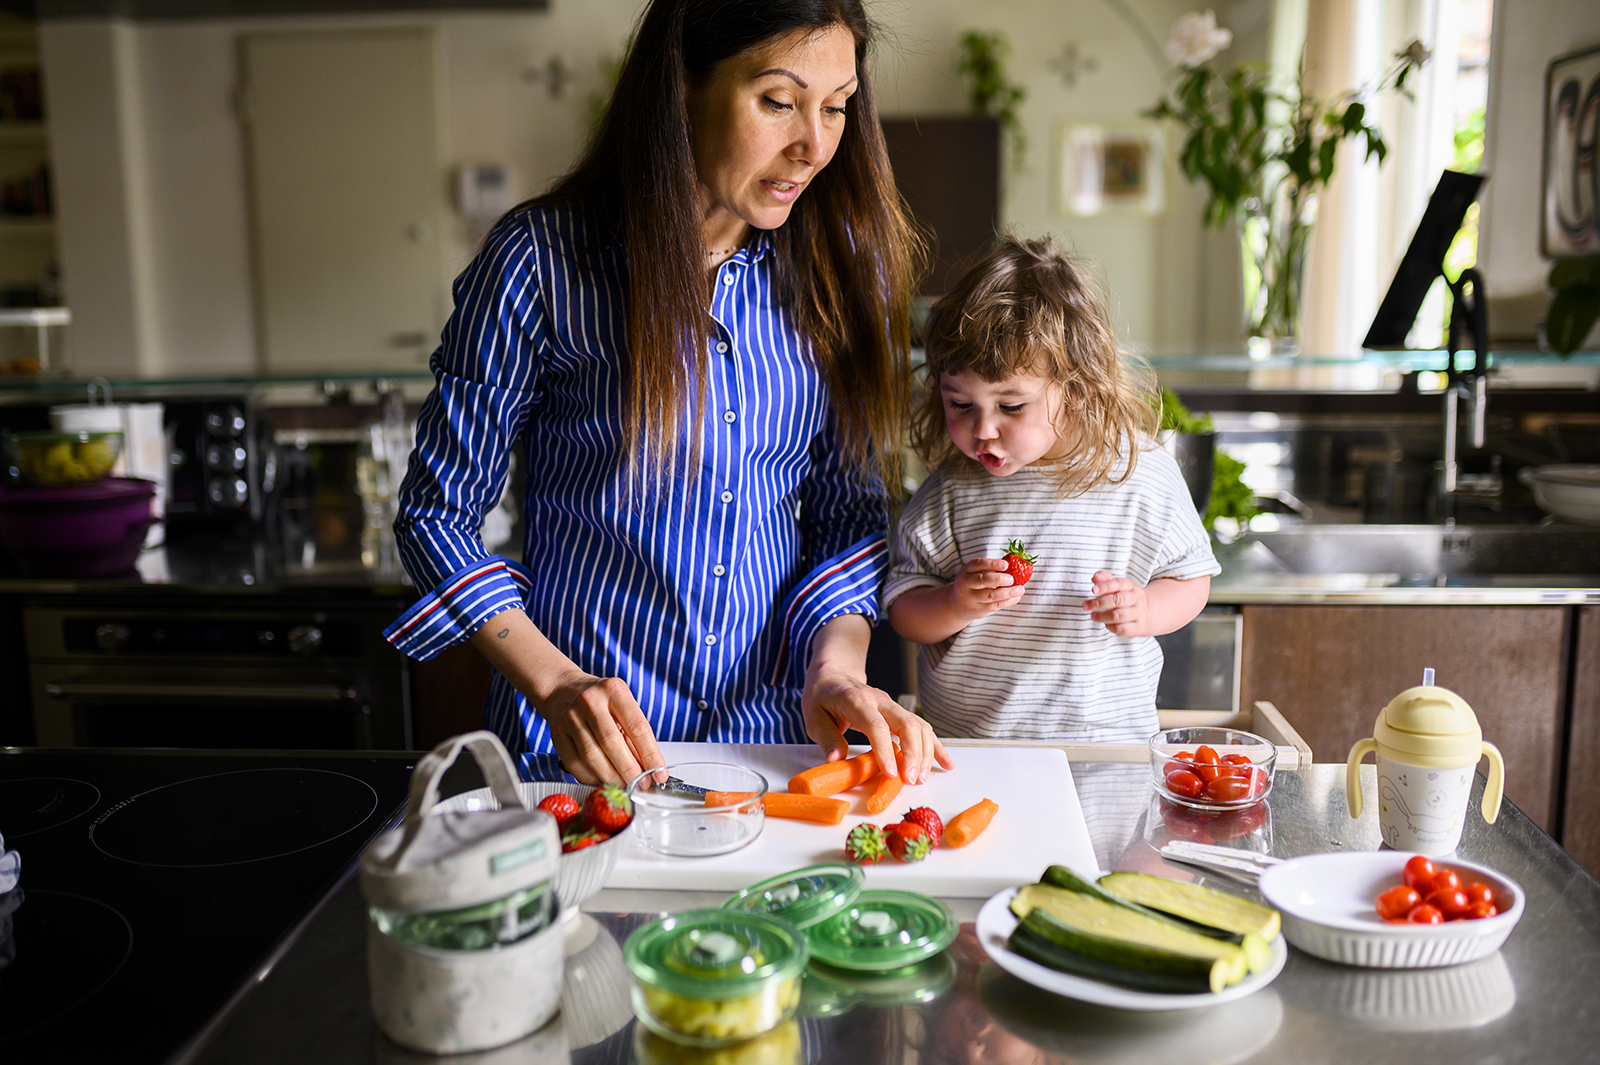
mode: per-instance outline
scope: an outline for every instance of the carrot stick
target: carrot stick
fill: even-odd
[[[970,842],[986,829],[999,809],[998,805],[987,797],[977,804],[954,816],[945,826],[945,840],[950,847],[960,847]]]
[[[900,776],[888,776],[880,775],[877,779],[876,786],[867,800],[866,807],[869,814],[880,814],[893,802],[903,788],[903,782]]]
[[[811,767],[792,777],[788,785],[790,793],[817,796],[829,796],[865,783],[879,773],[879,766],[873,752],[869,751],[856,756]]]
[[[800,794],[769,792],[763,798],[763,807],[767,816],[836,825],[841,823],[850,805],[846,800]],[[741,801],[752,797],[754,793],[709,791],[706,795],[704,803],[708,806],[736,805]]]

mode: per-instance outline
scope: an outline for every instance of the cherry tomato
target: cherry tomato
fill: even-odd
[[[1194,762],[1195,771],[1205,783],[1209,783],[1215,780],[1221,775],[1218,767],[1220,762],[1216,751],[1208,745],[1201,745],[1196,752]]]
[[[1495,898],[1492,888],[1488,885],[1480,881],[1474,881],[1463,884],[1461,890],[1465,892],[1471,904],[1483,903],[1491,906],[1495,904]]]
[[[1179,750],[1173,757],[1180,760],[1187,761],[1192,761],[1195,757],[1194,752],[1186,750]]]
[[[1206,785],[1199,775],[1184,769],[1179,769],[1166,775],[1167,788],[1175,794],[1190,798],[1199,797]]]
[[[1204,797],[1214,802],[1236,802],[1250,797],[1251,791],[1250,782],[1241,778],[1231,776],[1220,776],[1206,783],[1204,787]]]
[[[1454,891],[1460,889],[1461,883],[1459,876],[1455,871],[1444,867],[1439,867],[1433,877],[1425,888],[1421,884],[1415,886],[1426,895],[1441,891]]]
[[[1465,916],[1471,904],[1466,894],[1459,888],[1452,889],[1437,889],[1426,895],[1425,902],[1439,910],[1447,920],[1456,920]]]
[[[1481,919],[1496,916],[1498,911],[1494,903],[1473,902],[1470,906],[1466,915],[1467,919]]]
[[[1249,785],[1249,795],[1253,797],[1266,793],[1268,780],[1265,770],[1255,766],[1250,766],[1243,775]]]
[[[1229,765],[1250,765],[1251,761],[1249,757],[1242,754],[1233,753],[1221,756],[1221,763]]]
[[[1437,872],[1437,868],[1431,859],[1421,855],[1417,855],[1408,860],[1404,868],[1404,880],[1406,885],[1422,891],[1427,889]]]
[[[1423,902],[1413,908],[1407,916],[1408,922],[1422,924],[1436,924],[1443,923],[1444,917],[1440,910],[1427,902]]]
[[[1414,888],[1404,885],[1398,885],[1387,890],[1378,896],[1376,906],[1377,913],[1387,920],[1405,919],[1414,908],[1422,901],[1420,895]]]

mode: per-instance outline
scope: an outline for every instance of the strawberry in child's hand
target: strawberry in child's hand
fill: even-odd
[[[876,825],[864,823],[853,828],[848,834],[845,846],[846,855],[849,860],[863,865],[879,863],[888,853],[884,832]]]
[[[1007,551],[1003,559],[1016,587],[1027,583],[1031,577],[1036,556],[1028,552],[1020,540],[1013,539],[1008,544]]]
[[[937,813],[927,806],[920,806],[910,810],[903,816],[903,821],[918,824],[923,828],[930,842],[930,847],[936,847],[943,834],[944,828],[942,820]]]
[[[574,797],[564,792],[559,792],[546,797],[538,803],[538,808],[551,814],[557,822],[559,835],[565,835],[581,811],[580,805]]]
[[[910,863],[925,859],[931,851],[932,844],[924,828],[915,822],[904,821],[887,826],[884,832],[889,852],[899,862]]]
[[[563,854],[591,847],[603,842],[609,838],[608,834],[590,829],[582,829],[563,836],[561,842],[561,850]]]
[[[614,835],[632,821],[632,803],[619,785],[609,783],[599,787],[587,797],[583,805],[581,822],[583,827]]]

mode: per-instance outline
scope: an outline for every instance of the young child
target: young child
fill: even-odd
[[[918,707],[940,736],[1142,742],[1158,729],[1155,698],[1163,657],[1154,637],[1181,628],[1199,613],[1208,597],[1210,576],[1220,571],[1177,464],[1155,441],[1160,402],[1152,375],[1119,354],[1103,304],[1079,270],[1048,240],[1005,239],[932,308],[926,328],[927,397],[915,414],[912,440],[933,469],[899,519],[885,592],[889,620],[899,635],[918,644]],[[1003,556],[1019,540],[1035,559],[1031,578],[1014,579]]]

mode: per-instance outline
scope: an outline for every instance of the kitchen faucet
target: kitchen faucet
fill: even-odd
[[[1477,451],[1485,447],[1488,373],[1488,337],[1484,287],[1481,275],[1475,268],[1467,268],[1453,281],[1448,282],[1453,297],[1449,326],[1447,381],[1444,392],[1443,449],[1439,487],[1440,519],[1446,524],[1455,524],[1455,501],[1464,499],[1499,509],[1503,491],[1499,456],[1492,456],[1490,473],[1469,475],[1461,472],[1458,457],[1458,411],[1464,398],[1470,427],[1470,446]],[[1458,370],[1456,361],[1463,329],[1471,332],[1474,354],[1472,370]]]

